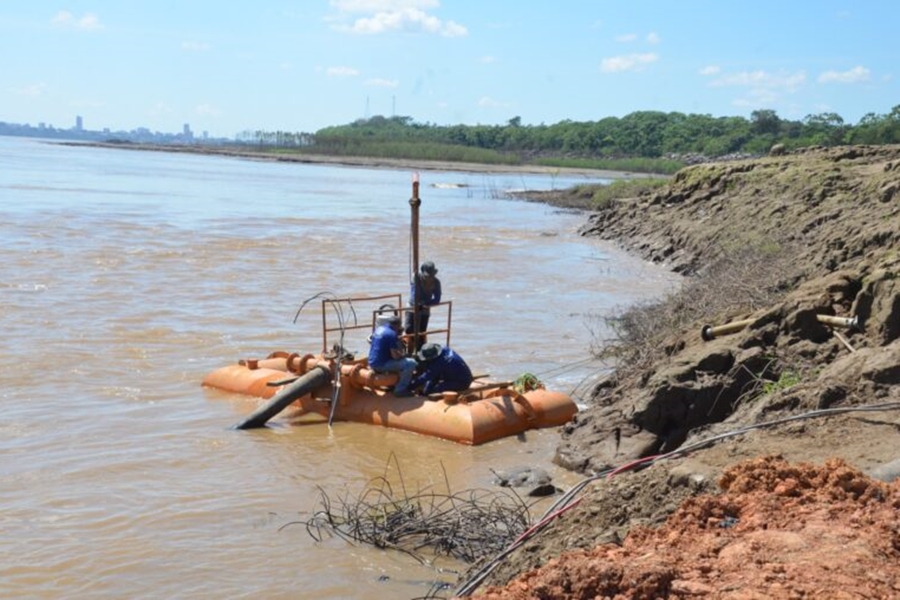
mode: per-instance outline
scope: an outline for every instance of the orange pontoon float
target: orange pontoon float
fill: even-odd
[[[334,354],[305,356],[277,352],[262,360],[248,360],[213,371],[203,381],[203,385],[227,391],[269,399],[262,407],[236,426],[239,430],[260,427],[286,407],[293,405],[298,410],[292,415],[317,414],[324,418],[380,425],[437,437],[465,444],[476,445],[536,428],[559,426],[570,420],[578,408],[567,395],[538,388],[519,394],[510,382],[474,384],[464,392],[446,392],[435,398],[418,396],[396,397],[387,390],[397,381],[397,374],[379,374],[368,368],[365,359],[340,362]],[[340,374],[336,387],[334,373]]]
[[[247,429],[262,427],[291,404],[296,409],[292,416],[317,415],[328,421],[350,421],[384,426],[445,439],[464,444],[476,445],[538,428],[561,426],[570,420],[579,409],[567,394],[547,390],[532,377],[519,382],[491,382],[479,376],[467,390],[429,396],[396,397],[389,391],[398,379],[398,374],[380,374],[369,368],[366,358],[357,359],[346,350],[348,339],[355,334],[369,334],[382,314],[417,310],[416,306],[402,309],[402,297],[398,294],[385,296],[322,299],[322,350],[315,354],[275,352],[262,359],[247,359],[211,372],[202,380],[204,386],[269,400],[234,428]],[[421,336],[443,336],[449,346],[452,302],[443,302],[431,308],[433,318],[436,312],[445,316],[443,327],[405,336],[409,345]],[[413,274],[418,268],[418,180],[414,177],[411,204],[413,211],[412,224]],[[348,323],[344,315],[372,314],[364,324]],[[339,343],[330,344],[329,335],[339,334]],[[337,326],[329,322],[329,317],[336,317]]]

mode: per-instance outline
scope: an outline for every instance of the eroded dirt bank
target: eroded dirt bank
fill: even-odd
[[[773,598],[883,598],[900,596],[898,485],[883,483],[900,471],[900,384],[900,146],[815,149],[754,160],[693,166],[680,171],[668,186],[647,196],[615,202],[591,215],[583,233],[619,242],[632,251],[687,275],[693,283],[665,309],[632,313],[632,327],[650,324],[643,338],[624,343],[620,370],[596,390],[593,404],[564,429],[556,461],[588,476],[631,464],[652,465],[595,480],[572,508],[516,551],[487,577],[488,597],[539,598]],[[732,331],[709,335],[732,323]]]

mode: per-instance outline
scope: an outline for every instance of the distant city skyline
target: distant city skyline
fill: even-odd
[[[243,131],[311,132],[374,115],[399,115],[435,125],[501,125],[518,116],[523,125],[594,121],[647,110],[748,118],[755,110],[773,110],[783,119],[799,121],[806,116],[833,112],[854,125],[868,113],[887,114],[900,100],[900,73],[894,48],[900,3],[890,0],[821,0],[813,5],[781,1],[731,2],[688,0],[675,7],[668,1],[646,0],[614,4],[573,0],[550,3],[459,0],[323,0],[220,3],[202,0],[176,4],[135,0],[128,3],[100,0],[66,6],[47,0],[0,3],[0,56],[5,56],[0,97],[0,120],[17,123],[45,123],[68,128],[79,114],[88,128],[128,131],[138,124],[152,131],[179,131],[183,122],[214,137],[232,137]]]
[[[89,127],[85,127],[82,115],[75,115],[74,124],[70,127],[61,127],[45,122],[39,122],[35,125],[28,123],[10,123],[0,120],[0,135],[23,136],[40,136],[73,139],[85,139],[97,141],[104,141],[117,140],[137,142],[161,142],[170,143],[174,142],[217,141],[227,141],[233,138],[211,138],[205,130],[199,137],[195,137],[190,125],[186,123],[182,125],[181,132],[174,133],[170,132],[152,131],[148,128],[141,126],[128,130],[120,130],[114,131],[107,128],[93,130]]]

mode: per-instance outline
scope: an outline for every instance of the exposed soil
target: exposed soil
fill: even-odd
[[[479,598],[739,598],[746,599],[797,598],[893,598],[900,595],[900,581],[897,577],[900,541],[900,485],[871,480],[836,458],[817,466],[768,457],[749,460],[726,470],[720,481],[721,493],[696,495],[683,501],[660,527],[634,525],[621,543],[607,543],[565,553],[503,587],[488,588]]]
[[[555,462],[594,479],[563,514],[496,565],[476,565],[470,574],[490,570],[475,595],[491,598],[900,598],[900,483],[890,483],[900,472],[900,237],[900,146],[819,148],[753,160],[693,166],[680,171],[661,192],[613,203],[590,216],[584,234],[617,241],[629,250],[702,282],[722,256],[730,252],[772,268],[761,280],[744,278],[697,294],[695,302],[711,308],[700,320],[663,334],[650,361],[625,364],[595,391],[592,405],[564,427]],[[531,199],[571,206],[571,198],[536,195]],[[769,288],[769,295],[758,296],[741,284]],[[703,325],[715,326],[719,334],[703,340]],[[734,299],[719,313],[717,293]],[[736,323],[731,332],[718,326]]]

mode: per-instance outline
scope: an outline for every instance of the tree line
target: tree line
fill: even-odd
[[[718,158],[735,154],[761,155],[767,153],[774,144],[782,144],[789,150],[803,147],[851,144],[900,144],[900,108],[899,104],[886,114],[867,113],[856,125],[847,124],[837,113],[821,113],[796,121],[780,118],[774,110],[753,110],[749,119],[740,116],[722,117],[674,112],[640,111],[621,117],[607,117],[597,121],[579,122],[567,120],[551,125],[523,125],[520,117],[514,117],[504,125],[439,125],[416,122],[408,116],[375,116],[345,125],[327,127],[312,134],[290,134],[283,132],[246,132],[240,136],[243,142],[272,148],[292,148],[296,151],[337,155],[352,155],[509,164],[539,164],[672,172],[681,167],[690,155]]]

